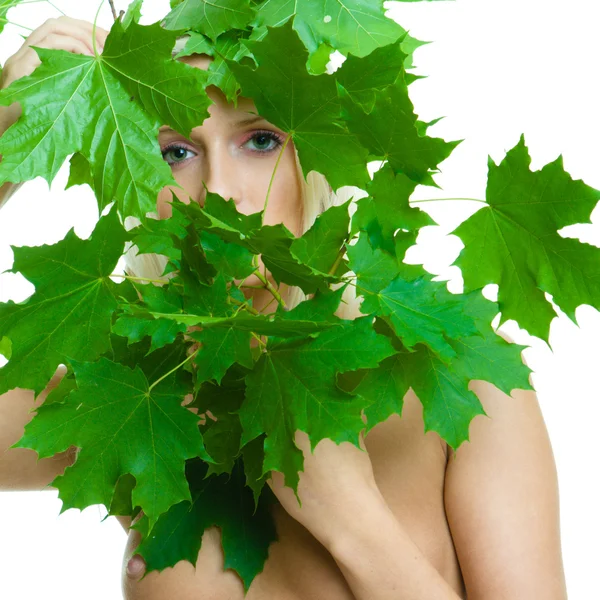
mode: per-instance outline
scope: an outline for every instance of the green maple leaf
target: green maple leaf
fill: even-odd
[[[178,273],[174,282],[184,286],[184,296],[190,296],[198,286],[203,287],[210,286],[217,273],[216,269],[208,260],[200,241],[199,233],[192,223],[186,227],[186,237],[181,240],[174,239],[175,246],[181,251],[182,257],[180,261],[174,261],[178,269]]]
[[[158,318],[170,319],[189,326],[201,326],[205,329],[212,328],[227,328],[234,327],[243,331],[251,331],[261,335],[267,335],[283,337],[306,335],[329,329],[337,323],[316,322],[311,320],[294,320],[276,317],[272,314],[258,315],[253,315],[243,311],[231,316],[217,317],[209,315],[183,314],[174,314],[149,312],[145,309],[139,309],[133,306],[129,308],[133,314],[138,314],[143,317],[149,315]]]
[[[126,344],[123,338],[112,334],[111,339],[112,350],[104,356],[113,362],[117,362],[134,370],[137,366],[141,369],[148,381],[155,381],[182,363],[188,356],[189,343],[184,342],[182,336],[178,337],[175,342],[161,348],[150,354],[148,350],[151,342],[148,336],[138,343]],[[175,377],[168,380],[173,384],[175,389],[189,387],[191,393],[191,374],[183,369],[178,369],[175,373]]]
[[[398,275],[387,287],[375,294],[368,295],[361,306],[361,310],[366,313],[376,312],[380,315],[388,317],[398,336],[402,338],[404,345],[410,350],[416,343],[425,343],[445,362],[449,362],[456,354],[448,340],[474,334],[477,330],[472,319],[464,313],[463,296],[449,293],[444,282],[435,282],[422,277],[409,282]]]
[[[247,592],[252,581],[263,569],[271,543],[278,539],[274,521],[270,513],[270,505],[278,503],[268,486],[264,491],[256,512],[251,491],[244,484],[244,473],[241,463],[237,465],[230,478],[224,475],[206,477],[206,466],[200,461],[189,461],[186,467],[192,498],[191,502],[183,502],[173,507],[151,529],[145,516],[132,527],[141,533],[143,538],[136,550],[145,560],[147,568],[146,574],[156,570],[160,571],[184,559],[195,565],[200,551],[204,531],[212,526],[218,526],[221,530],[224,559],[224,569],[233,569],[240,577]]]
[[[171,319],[156,319],[152,317],[142,318],[138,315],[128,314],[121,314],[111,328],[113,333],[128,338],[129,345],[138,342],[148,335],[151,339],[151,345],[148,351],[149,354],[162,347],[172,343],[180,333],[185,333],[186,329],[185,325],[176,322]],[[173,285],[160,287],[150,284],[137,286],[137,288],[147,309],[159,312],[169,312],[182,311],[182,299],[180,294],[175,290]],[[122,307],[126,311],[131,310],[127,304]]]
[[[263,473],[263,467],[265,454],[264,451],[264,444],[265,436],[261,435],[248,442],[241,450],[246,478],[246,484],[253,492],[255,508],[258,507],[260,496],[267,481],[271,476],[271,472]]]
[[[187,357],[188,344],[183,343],[181,336],[175,343],[163,347],[148,355],[151,340],[147,337],[140,342],[129,345],[125,344],[125,339],[112,334],[111,339],[112,350],[104,356],[113,362],[118,362],[134,371],[137,367],[141,369],[148,381],[155,381],[167,373],[174,371],[168,380],[164,379],[161,383],[162,391],[166,391],[169,384],[174,395],[180,396],[184,389],[192,390],[192,375],[183,369],[175,370]],[[136,478],[127,473],[118,478],[108,515],[126,515],[134,518],[142,508],[133,504],[132,495],[133,489],[136,485]],[[49,396],[43,404],[47,404]]]
[[[133,0],[129,5],[126,12],[121,21],[126,30],[132,22],[138,24],[141,18],[141,11],[144,0]]]
[[[474,379],[488,381],[510,396],[512,389],[532,389],[528,378],[531,370],[521,362],[520,353],[525,346],[508,343],[493,331],[490,324],[497,311],[497,304],[485,300],[478,291],[467,295],[464,307],[465,313],[473,318],[479,334],[449,341],[457,354],[449,366],[440,360],[427,348],[420,344],[411,353],[407,350],[386,323],[378,318],[375,329],[379,332],[392,338],[392,342],[399,351],[396,355],[387,358],[376,368],[344,373],[338,377],[338,383],[343,390],[363,397],[371,403],[364,411],[368,421],[366,433],[393,414],[402,414],[403,399],[411,386],[423,405],[424,433],[431,430],[436,432],[455,450],[469,438],[469,427],[473,418],[479,414],[486,414],[478,398],[469,388],[469,382]]]
[[[134,519],[141,509],[133,507],[131,497],[136,484],[136,479],[131,474],[126,473],[117,480],[113,497],[105,519],[109,516],[130,516]]]
[[[181,247],[176,244],[175,240],[183,241],[187,235],[187,227],[190,223],[180,211],[173,211],[172,215],[168,218],[164,219],[149,219],[129,231],[132,242],[138,249],[138,254],[155,253],[166,256],[177,261],[181,260]]]
[[[341,389],[349,393],[361,396],[365,399],[365,414],[367,418],[366,435],[378,424],[385,421],[393,414],[402,415],[404,398],[410,387],[410,375],[407,371],[407,366],[402,355],[394,355],[383,360],[376,369],[363,369],[342,374],[338,378],[338,384]]]
[[[74,153],[69,162],[70,166],[69,177],[65,189],[68,189],[74,186],[86,184],[93,188],[94,184],[89,162],[80,152]]]
[[[404,77],[399,76],[393,83],[377,93],[375,102],[371,111],[366,113],[363,105],[355,101],[352,96],[342,85],[338,84],[343,112],[349,131],[356,135],[362,145],[369,150],[368,160],[387,160],[395,173],[402,173],[417,183],[436,186],[430,172],[441,162],[447,158],[460,141],[448,142],[440,138],[433,138],[420,134],[413,105],[408,94],[408,83]]]
[[[455,263],[462,269],[466,291],[480,288],[489,283],[498,283],[498,302],[502,315],[500,324],[512,318],[532,334],[548,341],[550,324],[556,313],[545,297],[545,293],[552,294],[553,300],[575,323],[575,310],[581,303],[600,308],[600,251],[597,247],[558,235],[558,230],[571,224],[591,222],[590,215],[600,198],[600,192],[571,177],[564,171],[562,156],[535,173],[530,170],[530,157],[523,137],[498,166],[488,159],[489,174],[486,195],[488,206],[478,211],[453,231],[466,244]]]
[[[185,204],[178,202],[172,205],[184,213],[197,228],[202,230],[206,229],[218,236],[224,241],[233,243],[248,249],[252,254],[261,255],[264,265],[268,268],[276,282],[300,286],[305,293],[313,293],[318,289],[324,289],[331,282],[337,281],[337,277],[319,273],[309,266],[302,263],[292,252],[292,245],[297,238],[282,224],[272,225],[261,225],[262,211],[246,215],[238,211],[233,201],[227,201],[217,194],[208,192],[203,208],[196,203]]]
[[[361,417],[361,411],[365,404],[361,398],[353,398],[335,386],[336,372],[376,366],[384,358],[396,352],[386,337],[378,335],[372,328],[370,317],[362,317],[352,321],[342,321],[340,325],[320,333],[315,339],[270,340],[254,369],[246,378],[246,398],[239,412],[243,430],[242,446],[265,433],[263,474],[275,469],[285,475],[285,484],[296,492],[299,479],[298,472],[303,470],[303,453],[295,446],[295,432],[299,429],[308,433],[313,451],[319,441],[328,437],[337,443],[348,441],[359,447],[359,435],[364,426]]]
[[[405,369],[411,373],[411,386],[423,405],[424,432],[435,431],[455,450],[465,441],[469,441],[469,427],[473,418],[480,414],[487,416],[478,398],[468,387],[469,378],[458,372],[453,364],[451,368],[438,359],[427,347],[420,346],[417,351],[403,355]]]
[[[394,21],[384,15],[384,0],[347,0],[343,3],[339,0],[268,0],[261,4],[257,12],[257,17],[252,24],[257,27],[268,25],[279,27],[293,16],[293,27],[308,50],[313,53],[323,46],[338,50],[343,54],[353,54],[360,57],[368,55],[378,47],[390,44],[406,33],[404,29]]]
[[[344,247],[344,243],[349,237],[349,223],[350,219],[348,211],[350,199],[343,204],[330,207],[318,216],[312,226],[301,237],[294,240],[290,247],[292,254],[298,258],[302,263],[320,272],[328,273],[333,266],[338,255]]]
[[[268,29],[268,34],[262,41],[245,41],[258,64],[256,70],[229,60],[228,65],[240,84],[243,95],[253,99],[259,113],[272,123],[290,134],[298,153],[305,178],[312,169],[324,174],[334,189],[347,185],[364,186],[370,179],[365,165],[367,152],[348,131],[340,116],[341,111],[334,79],[328,75],[315,76],[308,73],[306,66],[308,54],[289,21],[284,26]]]
[[[0,355],[4,356],[8,360],[10,360],[12,351],[12,342],[8,337],[4,336],[4,337],[0,338]]]
[[[54,403],[64,403],[67,397],[73,390],[77,389],[77,385],[73,370],[71,365],[67,365],[67,372],[60,381],[59,385],[52,389],[44,401],[44,407]]]
[[[339,70],[335,72],[336,81],[352,96],[353,101],[362,106],[365,112],[370,113],[375,103],[377,93],[395,82],[399,77],[406,78],[405,63],[409,56],[403,51],[402,38],[396,42],[376,49],[368,55],[362,58],[351,55],[346,59]]]
[[[171,51],[177,34],[163,30],[159,24],[144,27],[132,22],[126,31],[117,20],[110,31],[102,56],[91,57],[63,51],[34,47],[42,63],[30,76],[19,79],[0,92],[0,105],[21,104],[24,115],[0,137],[0,183],[29,181],[39,175],[51,183],[68,155],[79,152],[90,163],[88,175],[101,208],[116,200],[122,214],[136,216],[144,220],[148,211],[156,211],[156,192],[168,185],[178,186],[161,154],[157,139],[159,126],[166,123],[185,135],[208,116],[210,100],[203,91],[206,72],[172,60]]]
[[[329,323],[338,325],[344,322],[334,314],[339,307],[346,284],[335,290],[328,290],[324,292],[318,291],[312,297],[301,302],[291,310],[283,310],[280,304],[276,311],[275,315],[283,320],[293,322],[304,321],[318,323]]]
[[[435,431],[455,450],[468,438],[469,425],[476,415],[485,413],[477,396],[467,388],[469,379],[461,375],[437,358],[433,352],[420,343],[412,352],[406,351],[383,362],[379,371],[367,374],[354,391],[375,403],[365,409],[369,430],[387,416],[396,413],[401,414],[404,396],[410,386],[423,405],[424,433]]]
[[[184,299],[172,288],[150,286],[140,286],[145,305],[124,305],[123,308],[130,314],[119,317],[113,327],[115,333],[129,337],[130,343],[139,341],[143,336],[152,335],[152,343],[149,352],[173,341],[177,334],[185,331],[186,326],[202,325],[202,331],[189,333],[192,339],[202,343],[194,359],[196,367],[196,388],[203,382],[214,378],[218,383],[229,367],[236,362],[251,369],[253,361],[250,349],[251,330],[263,334],[298,335],[298,333],[319,331],[331,325],[315,323],[309,320],[301,321],[278,318],[273,315],[250,315],[242,313],[228,302],[228,295],[225,279],[220,273],[210,286],[196,285],[186,290]]]
[[[213,379],[219,383],[227,370],[235,361],[251,369],[254,364],[250,348],[251,332],[243,331],[232,326],[227,328],[211,328],[198,332],[192,332],[189,337],[202,343],[201,347],[194,361],[198,368],[196,374],[198,383]]]
[[[417,184],[402,173],[395,174],[388,162],[382,168],[375,172],[373,179],[366,188],[369,196],[361,199],[357,202],[357,207],[352,219],[351,233],[354,234],[361,230],[368,232],[369,242],[373,248],[381,248],[392,254],[396,254],[394,233],[399,229],[410,231],[418,231],[421,227],[437,224],[427,213],[409,205],[409,198]]]
[[[153,388],[139,367],[133,370],[102,357],[97,363],[87,363],[71,360],[78,386],[64,402],[39,407],[37,416],[27,427],[24,435],[14,447],[33,448],[42,459],[63,451],[73,444],[81,449],[76,462],[52,482],[63,502],[62,512],[70,508],[84,508],[96,503],[110,507],[118,478],[127,473],[135,477],[137,482],[132,494],[133,505],[141,506],[152,526],[161,514],[180,501],[191,499],[184,472],[185,460],[196,456],[212,462],[204,447],[196,416],[180,405],[188,389],[179,386],[172,376]]]
[[[186,311],[197,311],[211,318],[232,318],[228,324],[217,328],[205,328],[199,332],[193,332],[189,334],[191,338],[201,343],[194,360],[196,367],[196,380],[195,389],[198,389],[200,383],[213,379],[219,383],[229,367],[237,362],[251,369],[254,363],[250,349],[251,332],[236,327],[235,317],[238,310],[228,302],[228,296],[225,278],[219,273],[210,287],[197,287],[192,294],[192,301],[186,305]]]
[[[401,272],[401,266],[395,256],[371,245],[366,232],[362,231],[354,244],[347,246],[347,251],[350,269],[356,274],[358,279],[357,294],[364,292],[376,294],[389,285]],[[362,294],[366,299],[368,295]]]
[[[472,317],[464,313],[464,296],[448,293],[445,282],[436,282],[425,276],[405,278],[403,271],[408,271],[400,266],[395,258],[378,249],[370,249],[365,233],[361,232],[358,243],[348,247],[351,268],[366,293],[360,308],[363,313],[368,314],[372,313],[388,318],[395,331],[409,350],[417,343],[425,343],[447,364],[456,354],[449,341],[477,333],[477,329]]]
[[[178,58],[195,54],[206,54],[214,57],[208,68],[206,86],[214,85],[222,91],[227,101],[233,104],[237,109],[237,101],[240,90],[239,85],[229,67],[227,60],[239,62],[245,57],[252,55],[246,46],[242,44],[241,31],[231,30],[220,35],[215,42],[211,42],[207,37],[200,33],[191,32],[190,37],[185,47],[177,56]]]
[[[243,40],[237,31],[223,33],[215,42],[214,59],[209,66],[208,73],[207,85],[215,85],[222,91],[227,101],[230,102],[237,108],[237,101],[240,94],[240,86],[230,68],[229,67],[228,61],[233,61],[239,63],[245,57],[252,56],[247,47],[242,42]]]
[[[207,475],[226,473],[231,474],[236,459],[240,453],[240,443],[242,431],[239,416],[235,414],[243,402],[245,390],[245,376],[249,370],[235,363],[225,374],[219,384],[212,381],[206,381],[200,384],[194,399],[187,407],[198,409],[198,414],[204,414],[210,411],[212,418],[207,415],[205,424],[200,426],[201,431],[207,451],[217,464],[208,464]]]
[[[215,43],[213,42],[203,34],[192,31],[188,33],[189,37],[184,48],[177,54],[175,58],[180,58],[190,56],[194,54],[206,54],[212,56],[215,54]]]
[[[255,254],[260,254],[265,266],[270,272],[277,283],[299,286],[307,294],[314,293],[317,289],[325,290],[330,282],[336,281],[337,277],[318,272],[295,256],[292,245],[298,240],[282,223],[275,225],[265,225],[258,231],[253,232],[252,237],[246,242]],[[320,259],[314,256],[311,260],[315,265]],[[300,249],[301,254],[306,255],[306,252]],[[334,263],[332,259],[330,266]]]
[[[202,231],[200,237],[201,244],[209,263],[213,265],[219,272],[229,278],[244,279],[255,271],[255,267],[253,263],[254,254],[244,246],[231,242],[227,242],[217,235],[207,231]]]
[[[183,213],[198,229],[207,229],[212,233],[219,235],[224,241],[243,244],[244,240],[249,237],[254,230],[260,229],[262,221],[262,212],[258,212],[247,215],[239,212],[236,207],[235,202],[226,200],[218,194],[210,192],[205,187],[206,195],[203,207],[194,202],[186,204],[174,199],[172,206]]]
[[[231,29],[244,29],[254,16],[254,10],[248,6],[248,0],[184,0],[173,9],[165,18],[164,27],[169,30],[193,30],[205,35],[214,41],[221,34]]]
[[[80,360],[94,360],[108,349],[111,318],[117,307],[116,298],[122,288],[109,279],[123,251],[126,235],[113,208],[108,215],[100,219],[90,238],[82,241],[71,229],[63,240],[55,244],[36,247],[12,247],[15,255],[14,265],[10,272],[19,272],[35,286],[35,293],[24,302],[0,304],[0,338],[6,335],[12,342],[11,360],[0,371],[0,394],[16,387],[31,389],[38,394],[44,389],[58,366],[70,357]]]

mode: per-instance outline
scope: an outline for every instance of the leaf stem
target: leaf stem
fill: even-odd
[[[270,193],[275,176],[278,167],[283,154],[288,143],[291,138],[291,134],[288,134],[279,154],[274,168],[272,174],[269,184],[266,197],[265,202],[261,216],[261,227],[264,221],[264,216],[266,212],[267,207]]]
[[[279,293],[272,285],[268,280],[265,275],[264,275],[257,269],[256,274],[258,278],[271,293],[281,306],[285,309],[286,305],[283,299]]]
[[[121,277],[128,280],[137,281],[143,281],[162,284],[168,283],[165,281],[157,280],[153,279],[140,277],[128,276],[121,274],[111,274],[110,277]],[[183,284],[176,283],[172,283],[172,285],[176,285],[183,286]]]
[[[21,25],[3,17],[0,17],[0,21],[2,21],[6,23],[7,24],[11,25],[25,29],[29,31],[33,31],[34,30],[26,26]]]
[[[49,0],[45,0],[49,5],[59,12],[64,16],[66,16],[66,13],[63,11],[52,2]],[[40,1],[38,0],[33,0],[36,1]]]
[[[92,39],[94,55],[98,57],[96,38],[97,22],[99,15],[101,9],[104,3],[104,0],[102,0],[97,10],[94,20],[93,24]]]
[[[113,0],[109,0],[109,4],[113,15],[114,20],[116,21],[118,18],[117,12],[114,5],[114,1]]]
[[[245,307],[249,312],[256,315],[262,314],[253,307],[247,304],[247,302],[243,302],[238,300],[237,299],[230,296],[231,301],[232,301],[236,304],[237,304],[241,307]]]
[[[413,200],[409,200],[409,204],[413,205],[412,204],[424,202],[445,201],[473,201],[485,204],[489,204],[485,201],[480,199],[468,198],[433,198],[431,199]]]
[[[234,286],[235,287],[239,290],[242,287],[252,287],[250,286],[245,286],[243,285],[246,280],[252,275],[254,274],[256,269],[258,268],[257,261],[257,255],[253,255],[252,263],[255,269],[255,270],[245,277],[241,281],[239,284]],[[261,288],[264,286],[255,286]]]
[[[375,295],[379,292],[374,292],[352,281],[352,279],[346,279],[348,280],[343,280],[344,282],[353,286],[357,289],[366,292],[369,294],[371,294]]]
[[[178,365],[162,376],[152,384],[150,386],[148,392],[149,392],[160,382],[170,375],[183,366],[189,361],[195,357],[198,352],[199,352],[200,348],[198,348],[192,353],[182,362]]]
[[[258,336],[255,332],[251,332],[252,336],[257,339],[260,345],[264,348],[266,348],[266,343],[262,340],[260,336]]]
[[[344,242],[332,266],[328,272],[329,275],[333,275],[337,269],[342,259],[346,252],[346,242]]]

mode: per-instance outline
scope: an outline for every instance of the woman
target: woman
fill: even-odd
[[[273,508],[279,539],[272,547],[264,571],[255,578],[246,597],[252,600],[270,599],[285,600],[317,599],[338,600],[533,599],[564,600],[566,593],[560,545],[558,487],[553,453],[535,392],[517,390],[509,397],[486,381],[471,382],[489,418],[474,418],[470,428],[470,440],[453,453],[435,432],[424,433],[421,403],[411,390],[405,395],[403,412],[376,426],[364,441],[365,453],[348,443],[337,445],[324,439],[311,455],[306,435],[298,431],[297,443],[306,453],[298,491],[304,503],[300,509],[291,490],[284,487],[281,474],[274,472],[269,483],[282,504]],[[208,88],[214,103],[209,109],[210,117],[193,130],[189,140],[165,128],[159,138],[165,160],[172,166],[174,177],[194,201],[203,202],[203,180],[208,189],[236,202],[239,211],[248,214],[262,209],[269,180],[286,134],[267,122],[243,123],[255,109],[250,99],[240,99],[237,110],[227,104],[217,88]],[[130,531],[123,563],[123,590],[127,600],[173,598],[244,599],[243,585],[233,570],[224,571],[219,528],[206,530],[196,566],[184,561],[160,573],[152,572],[139,581],[145,565],[134,553],[139,541],[138,532]],[[322,178],[314,173],[306,184],[300,174],[294,147],[290,142],[284,151],[269,198],[265,223],[283,223],[298,236],[336,199]],[[65,17],[47,22],[30,35],[21,50],[7,62],[4,84],[31,72],[39,62],[30,45],[91,53],[91,24]],[[10,448],[0,458],[0,488],[41,489],[76,459],[72,451],[37,463],[34,451]],[[33,398],[31,391],[16,389],[0,397],[0,450],[5,450],[21,436]],[[156,207],[160,219],[170,215],[170,191],[162,190]],[[255,307],[268,309],[269,293],[249,287]],[[211,57],[197,55],[182,59],[197,68],[207,69]],[[148,270],[147,259],[136,260],[133,251],[128,258],[130,270]],[[37,403],[61,378],[58,372]],[[1,114],[5,127],[18,115]],[[102,45],[108,32],[97,29],[98,43]],[[1,191],[7,197],[15,187],[7,185]],[[118,518],[128,532],[130,519]],[[182,201],[189,201],[180,190],[174,190]],[[294,289],[282,288],[289,300]]]

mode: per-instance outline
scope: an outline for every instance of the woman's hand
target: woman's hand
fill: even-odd
[[[32,46],[53,49],[60,49],[80,54],[94,56],[92,39],[93,31],[93,23],[65,16],[54,19],[49,19],[31,33],[17,52],[7,59],[3,69],[0,88],[6,88],[14,81],[30,74],[42,63]],[[101,53],[109,32],[97,26],[96,33],[97,50]]]
[[[344,442],[339,445],[329,439],[320,440],[312,454],[310,450],[310,442],[307,434],[298,430],[295,437],[296,445],[304,452],[304,471],[299,474],[298,494],[302,502],[301,508],[292,489],[284,486],[284,476],[276,471],[272,471],[268,484],[287,512],[310,531],[327,548],[344,529],[349,520],[360,519],[361,515],[372,507],[385,502],[375,481],[371,460],[366,449],[362,432],[359,439],[361,450],[349,442]]]
[[[0,89],[6,88],[15,81],[32,73],[42,63],[32,46],[53,49],[60,49],[76,53],[93,56],[92,32],[93,24],[85,21],[62,16],[56,19],[49,19],[31,33],[17,52],[6,60],[0,76]],[[21,106],[17,102],[9,106],[0,108],[0,136],[21,117]],[[109,32],[97,26],[96,31],[97,50],[101,52]]]

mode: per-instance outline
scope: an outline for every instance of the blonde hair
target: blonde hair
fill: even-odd
[[[354,201],[367,195],[365,191],[355,186],[344,186],[334,191],[324,175],[313,170],[308,173],[305,179],[296,148],[294,146],[296,170],[301,189],[302,207],[302,218],[301,233],[305,233],[314,223],[318,216],[330,207],[342,204],[351,198],[354,199],[349,204],[350,215],[356,208]],[[138,248],[129,241],[124,258],[126,273],[132,276],[167,282],[175,273],[163,274],[168,262],[168,257],[153,253],[138,254]],[[342,319],[353,319],[361,314],[358,307],[360,303],[356,296],[355,286],[349,283],[343,293],[341,302],[335,314]],[[308,297],[299,286],[290,286],[285,302],[288,310],[293,308]],[[173,57],[183,49],[189,36],[181,36],[177,41],[173,51]],[[124,224],[127,230],[140,224],[139,218],[128,216]],[[355,273],[349,271],[347,275],[352,281],[356,281]],[[152,218],[160,218],[155,211],[146,215]],[[344,284],[333,284],[332,288],[337,289]]]

